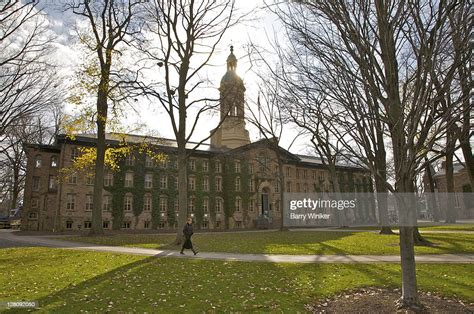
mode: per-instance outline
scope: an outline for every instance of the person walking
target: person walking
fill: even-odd
[[[198,252],[194,250],[193,245],[191,241],[191,237],[193,234],[193,222],[192,218],[188,218],[187,221],[187,222],[183,228],[183,232],[185,240],[182,246],[182,248],[180,252],[180,254],[184,254],[184,249],[191,249],[193,252],[195,256]]]

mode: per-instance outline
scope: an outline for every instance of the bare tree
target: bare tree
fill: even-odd
[[[202,75],[203,69],[210,65],[210,61],[227,30],[239,20],[234,15],[234,0],[202,1],[188,0],[184,1],[162,0],[152,0],[147,8],[147,30],[150,34],[150,38],[140,47],[145,56],[144,61],[148,64],[145,68],[152,73],[163,73],[162,76],[155,76],[155,82],[139,84],[142,92],[156,101],[167,113],[177,144],[179,213],[178,218],[176,244],[181,243],[182,239],[181,227],[185,224],[187,211],[187,161],[191,151],[195,149],[212,135],[200,140],[191,150],[187,150],[187,145],[205,114],[217,108],[219,98],[210,96],[209,88],[210,82]]]
[[[45,144],[49,142],[51,137],[50,135],[49,118],[47,115],[43,114],[40,116],[33,115],[20,117],[15,123],[15,125],[6,129],[4,139],[0,145],[0,175],[1,181],[5,185],[2,189],[1,197],[9,199],[11,208],[15,208],[20,205],[23,192],[26,175],[26,169],[27,157],[24,148],[24,144]]]
[[[9,0],[0,2],[0,140],[4,137],[7,129],[15,126],[16,122],[27,116],[37,113],[49,105],[59,102],[59,82],[53,66],[48,62],[47,58],[53,51],[51,44],[52,37],[48,35],[43,14],[37,7],[37,2],[25,2],[18,0]]]
[[[97,1],[81,0],[72,2],[68,7],[76,14],[85,18],[88,30],[84,33],[80,33],[80,39],[96,58],[91,70],[93,82],[89,88],[94,89],[96,94],[95,117],[97,128],[97,139],[95,169],[95,178],[93,200],[92,223],[90,234],[103,234],[102,219],[102,201],[104,166],[106,147],[105,135],[107,126],[109,106],[110,103],[116,104],[126,100],[126,95],[122,94],[121,88],[127,79],[120,76],[121,67],[117,65],[117,56],[123,53],[127,46],[141,30],[141,23],[137,22],[139,9],[144,3],[140,0],[111,0]]]
[[[393,2],[377,1],[372,3],[322,1],[292,3],[277,11],[283,22],[291,29],[296,18],[305,18],[300,33],[301,46],[312,47],[314,60],[325,72],[336,71],[343,74],[337,82],[354,80],[360,88],[355,94],[368,95],[364,98],[379,109],[369,111],[371,120],[380,122],[383,130],[387,130],[386,136],[393,154],[395,183],[384,182],[388,189],[400,196],[397,203],[401,218],[400,237],[400,248],[402,272],[402,290],[401,307],[419,307],[415,270],[414,249],[416,214],[414,191],[416,175],[424,165],[424,159],[431,148],[445,133],[450,114],[441,108],[439,100],[448,91],[458,65],[461,60],[460,51],[455,50],[450,60],[443,60],[443,67],[436,66],[440,63],[439,53],[449,45],[448,17],[451,12],[462,5],[459,1],[419,1]],[[345,58],[325,58],[333,51],[337,52]],[[386,140],[385,136],[376,140]],[[435,85],[434,77],[439,78]]]
[[[280,209],[280,231],[286,230],[284,223],[284,218],[283,203],[285,187],[284,165],[288,160],[287,152],[280,146],[282,138],[285,133],[285,125],[286,121],[284,113],[281,109],[280,99],[279,95],[282,91],[278,80],[265,78],[262,74],[256,74],[260,76],[261,84],[259,87],[259,93],[257,101],[252,103],[254,106],[247,105],[247,121],[256,127],[265,140],[268,147],[274,153],[278,170],[275,174],[279,187]],[[288,151],[296,138],[289,144]],[[262,95],[263,101],[261,99],[260,95]]]

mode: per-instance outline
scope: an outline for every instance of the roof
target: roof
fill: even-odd
[[[238,84],[242,86],[244,85],[243,82],[243,80],[237,75],[235,71],[229,70],[224,75],[221,80],[221,84],[225,83],[229,83]]]
[[[106,133],[106,140],[111,144],[117,144],[124,141],[130,143],[146,143],[166,148],[177,149],[177,141],[173,139],[162,138],[158,137],[130,134]],[[231,155],[258,147],[266,146],[268,149],[271,144],[270,140],[266,139],[261,139],[261,140],[254,142],[232,149],[222,148],[224,149],[213,147],[208,143],[188,142],[185,149],[194,149],[198,145],[196,152],[207,153],[226,153]],[[310,166],[315,166],[320,167],[324,166],[322,159],[316,156],[303,155],[299,154],[294,154],[285,149],[280,146],[278,146],[279,151],[286,156],[287,162],[294,163],[301,163]],[[64,141],[69,142],[95,143],[96,139],[96,134],[76,134],[74,140],[69,139],[66,135],[62,134],[57,136],[57,141],[60,142]],[[350,164],[336,163],[337,167],[355,170],[365,170],[364,168],[348,165]],[[56,149],[60,149],[56,146],[48,146]]]
[[[115,144],[122,142],[135,143],[146,143],[150,144],[164,147],[177,148],[177,141],[173,139],[162,138],[160,137],[148,136],[132,134],[106,133],[106,141]],[[197,151],[206,152],[220,152],[223,150],[213,147],[207,143],[200,143],[191,141],[186,144],[186,149],[194,149],[198,144]],[[75,140],[69,140],[72,141],[76,141],[89,142],[94,143],[97,138],[97,134],[75,134]],[[60,141],[68,141],[67,136],[63,134],[58,136]]]

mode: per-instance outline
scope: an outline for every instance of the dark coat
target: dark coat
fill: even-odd
[[[186,223],[183,229],[183,232],[185,239],[183,246],[183,248],[190,249],[194,248],[193,247],[191,240],[191,236],[193,235],[193,228],[192,224],[190,224]]]

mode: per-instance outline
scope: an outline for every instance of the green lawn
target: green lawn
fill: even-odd
[[[342,254],[350,254],[359,255],[363,254],[386,255],[399,254],[399,240],[397,235],[381,235],[370,232],[333,232],[311,231],[293,231],[291,232],[254,232],[232,233],[207,233],[197,234],[192,238],[195,245],[200,251],[211,252],[256,253],[281,254],[323,254],[327,255]],[[93,237],[85,236],[65,237],[61,239],[66,240],[107,245],[124,246],[177,250],[179,248],[170,244],[174,239],[174,235],[129,235],[122,235],[105,236]],[[461,253],[474,254],[474,234],[467,234],[425,234],[424,236],[435,244],[433,247],[416,247],[416,253],[421,254]]]
[[[400,266],[395,264],[283,264],[248,262],[230,262],[148,257],[45,248],[16,248],[12,249],[0,249],[0,301],[38,300],[42,312],[76,312],[80,310],[100,313],[109,310],[116,312],[153,312],[170,313],[214,311],[224,312],[253,310],[266,311],[303,312],[305,304],[346,290],[365,286],[400,287]],[[426,291],[436,292],[448,296],[455,296],[470,302],[474,301],[472,277],[474,264],[421,264],[417,266],[419,289]]]
[[[474,224],[454,224],[432,225],[423,225],[423,224],[418,227],[422,231],[435,231],[439,230],[446,231],[474,231]],[[349,229],[356,230],[378,230],[381,228],[377,226],[361,226],[359,227],[355,226],[353,227],[349,227]],[[393,230],[396,231],[399,229],[393,226]]]

